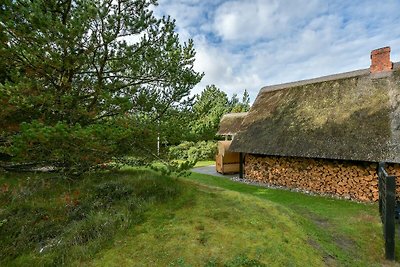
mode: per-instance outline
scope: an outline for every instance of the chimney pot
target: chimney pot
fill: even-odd
[[[382,48],[376,49],[372,51],[371,52],[371,61],[370,72],[373,73],[388,71],[392,70],[393,66],[393,64],[390,60],[390,51],[391,51],[390,47],[384,47]]]

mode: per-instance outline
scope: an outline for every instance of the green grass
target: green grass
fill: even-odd
[[[149,220],[118,240],[118,245],[106,251],[101,258],[91,262],[91,266],[115,266],[126,265],[155,266],[367,266],[394,265],[383,259],[383,249],[382,230],[375,204],[361,204],[343,200],[312,196],[281,190],[267,189],[233,182],[223,178],[193,173],[190,177],[184,178],[187,188],[177,202],[169,202],[155,210],[148,210]],[[193,187],[193,181],[197,186]]]
[[[348,201],[312,196],[281,190],[274,190],[233,182],[228,179],[193,173],[189,177],[176,179],[163,176],[151,171],[131,169],[117,172],[93,173],[80,180],[70,181],[54,175],[0,174],[0,266],[226,266],[371,266],[394,265],[384,261],[382,230],[376,204],[361,204]],[[399,248],[395,253],[399,259]],[[9,186],[6,191],[4,184]]]
[[[145,221],[145,211],[158,203],[164,202],[174,198],[180,194],[180,184],[171,178],[161,176],[152,172],[136,170],[136,171],[93,173],[79,180],[72,181],[53,174],[0,174],[0,266],[49,266],[72,265],[77,261],[91,260],[103,249],[113,244],[114,237],[121,232],[133,226]]]
[[[296,214],[300,219],[298,222],[310,238],[313,247],[322,252],[326,260],[331,263],[346,266],[380,266],[382,263],[384,251],[382,232],[382,226],[378,214],[378,208],[377,204],[367,204],[316,196],[311,196],[299,193],[283,190],[265,188],[234,182],[227,178],[216,177],[197,173],[193,173],[187,179],[195,182],[199,184],[217,187],[255,197],[259,199],[278,204]],[[398,245],[396,248],[396,258],[400,258],[400,249]]]
[[[215,165],[215,161],[198,161],[195,165],[194,167],[196,168],[198,167],[202,167],[206,166]]]
[[[223,190],[206,186],[194,187],[187,183],[187,190],[178,201],[166,203],[156,209],[147,211],[149,218],[146,222],[126,233],[116,241],[117,245],[106,251],[103,255],[89,265],[96,266],[242,266],[245,262],[254,264],[249,266],[293,266],[301,263],[305,266],[323,266],[323,256],[308,243],[308,237],[298,226],[296,215],[278,205],[232,191]]]

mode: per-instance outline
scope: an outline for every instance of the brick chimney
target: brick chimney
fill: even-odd
[[[371,52],[371,61],[370,72],[373,73],[388,71],[392,70],[393,66],[393,64],[390,60],[390,51],[391,51],[390,47],[384,47],[382,48],[376,49],[372,51]]]

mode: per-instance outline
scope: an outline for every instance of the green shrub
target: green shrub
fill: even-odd
[[[184,142],[180,144],[169,149],[170,156],[175,159],[184,160],[194,161],[205,160],[213,160],[217,151],[217,145],[216,141],[200,141],[196,143],[192,142]]]
[[[190,148],[195,146],[195,143],[193,142],[186,141],[176,146],[173,146],[169,148],[169,152],[170,156],[174,159],[187,160],[188,158],[188,151]]]

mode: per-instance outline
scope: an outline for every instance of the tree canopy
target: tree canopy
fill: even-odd
[[[242,100],[241,102],[235,93],[230,100],[226,93],[222,91],[214,85],[209,85],[198,96],[197,94],[193,108],[194,117],[190,124],[192,133],[195,140],[214,140],[217,132],[220,120],[224,114],[232,112],[245,112],[249,110],[250,106],[250,101],[248,92],[245,89]]]
[[[175,30],[175,21],[168,17],[156,18],[149,7],[158,3],[153,0],[18,0],[4,0],[0,6],[0,54],[2,61],[0,75],[0,152],[4,159],[10,157],[14,162],[40,164],[50,164],[70,170],[86,170],[127,154],[149,159],[156,144],[156,135],[159,130],[156,122],[171,110],[185,104],[191,90],[201,79],[202,75],[193,70],[195,52],[191,40],[181,44]]]

